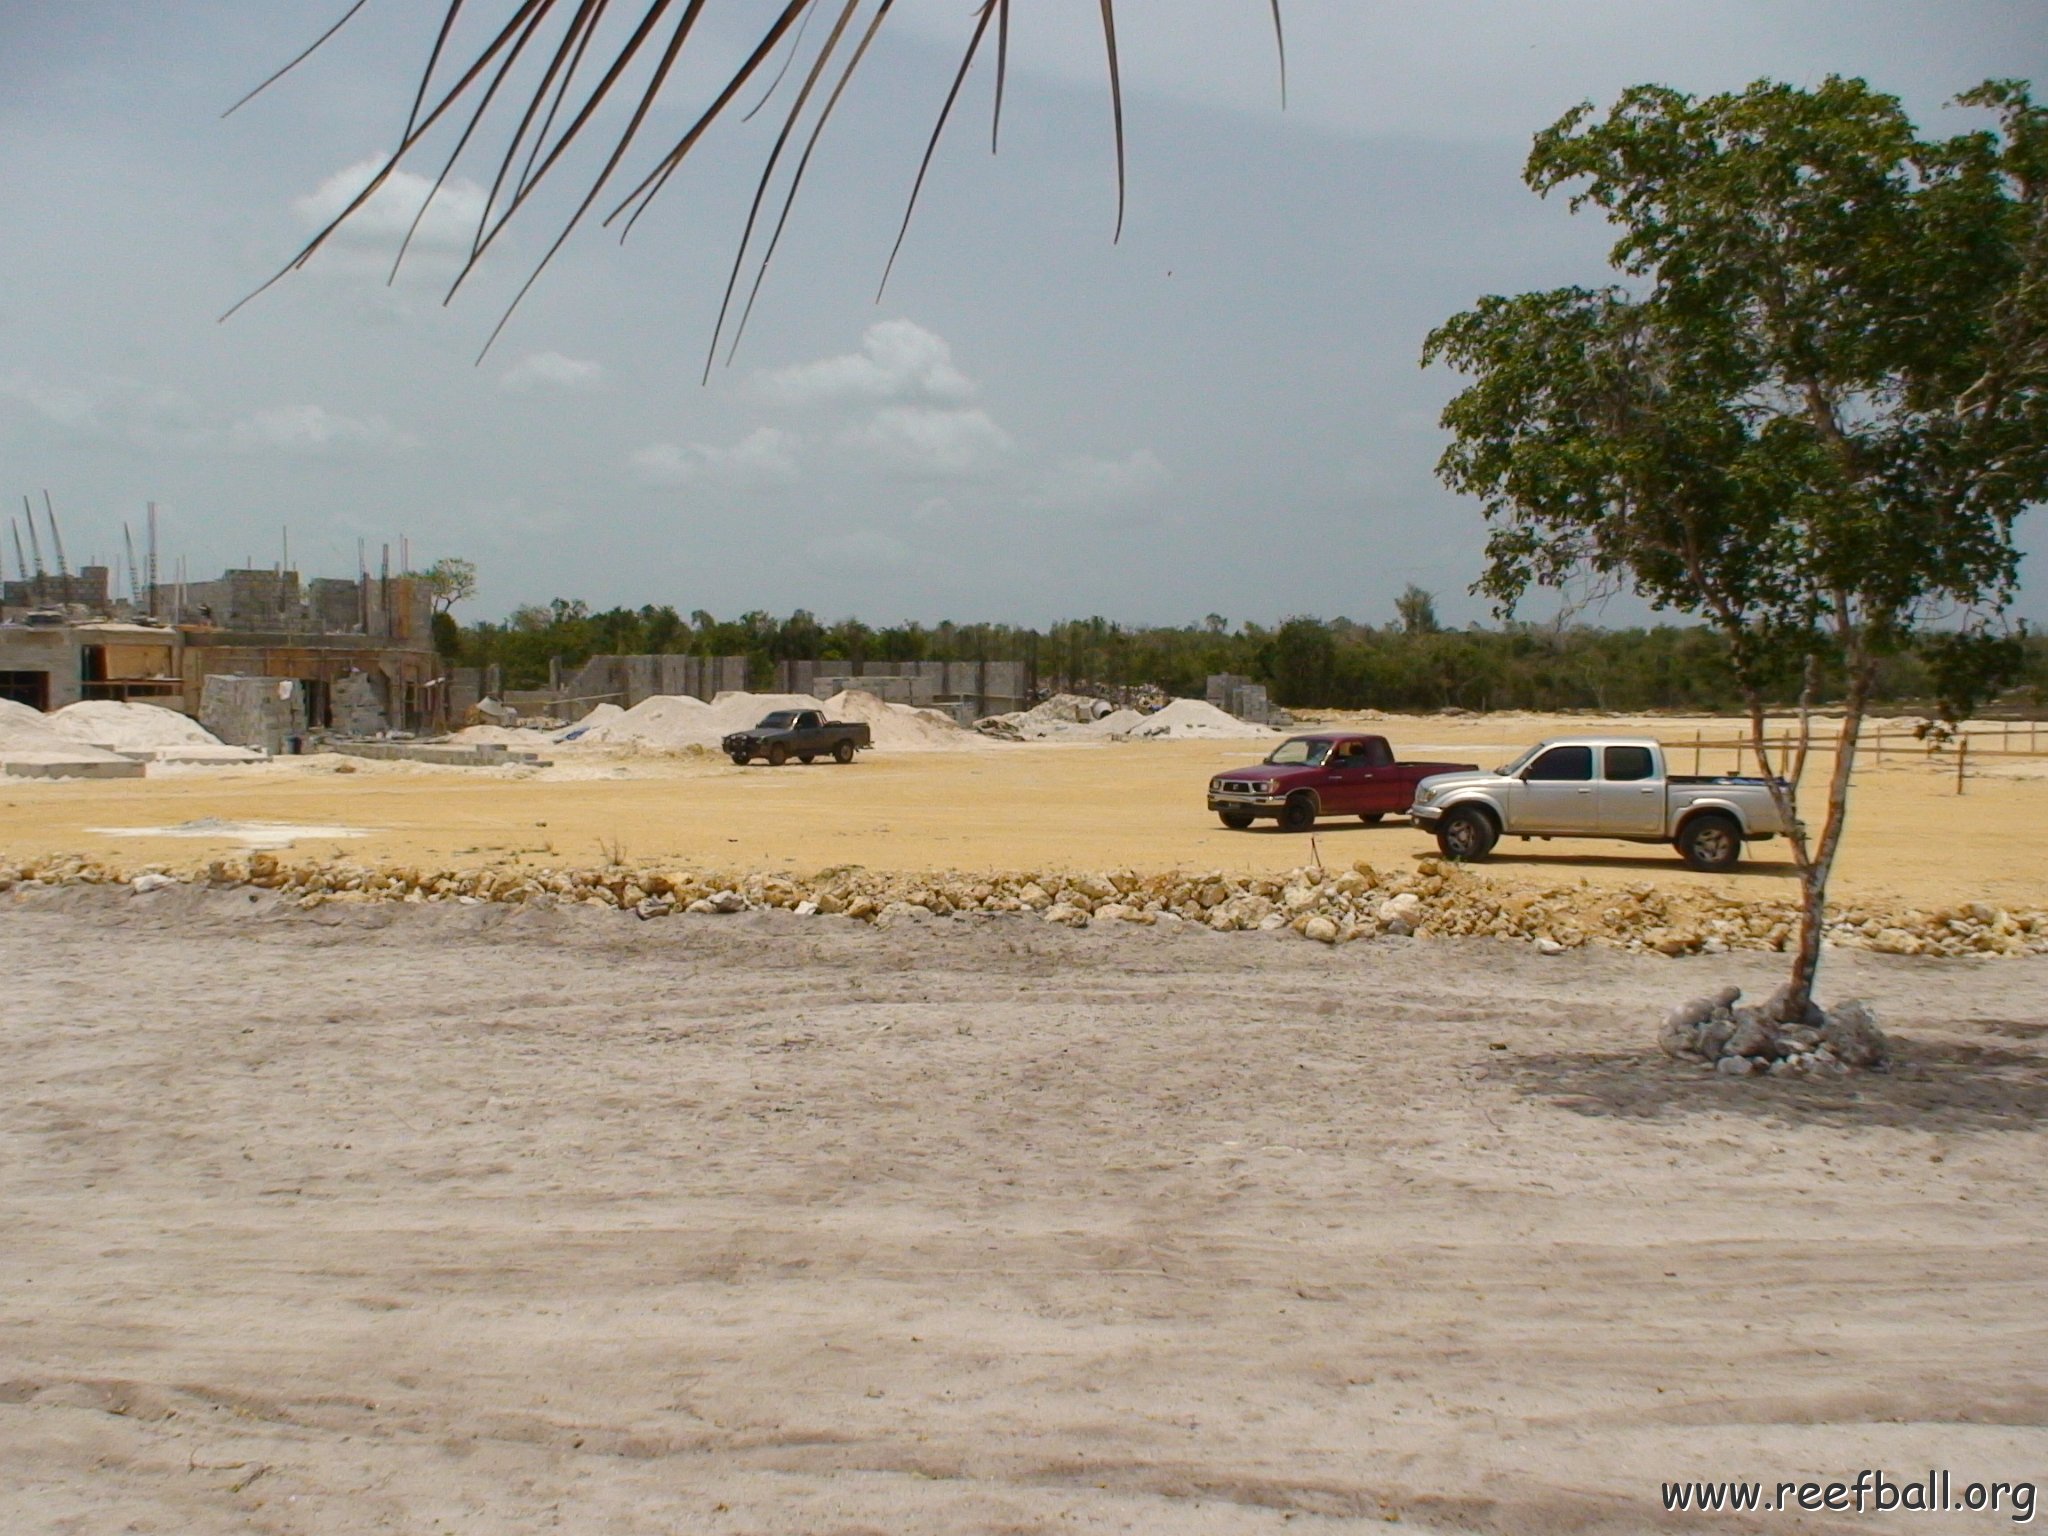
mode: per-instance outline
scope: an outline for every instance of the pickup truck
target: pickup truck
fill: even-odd
[[[1420,827],[1433,831],[1443,855],[1460,862],[1483,858],[1504,834],[1526,838],[1589,837],[1672,844],[1694,869],[1724,871],[1738,864],[1744,842],[1766,840],[1786,830],[1768,781],[1757,777],[1670,775],[1660,744],[1650,738],[1587,736],[1548,739],[1533,746],[1496,771],[1438,774],[1419,783],[1409,814]]]
[[[801,709],[772,711],[750,731],[730,733],[722,739],[721,748],[737,765],[745,765],[756,757],[764,757],[770,766],[780,766],[793,756],[806,765],[819,756],[828,755],[841,764],[852,762],[855,751],[871,747],[871,728],[864,722],[827,721],[820,710]]]
[[[1384,736],[1343,733],[1315,733],[1293,736],[1279,744],[1261,764],[1215,775],[1208,786],[1208,806],[1226,827],[1241,831],[1260,818],[1272,818],[1286,831],[1310,829],[1319,816],[1356,815],[1368,824],[1409,809],[1419,779],[1475,767],[1470,764],[1398,762]]]

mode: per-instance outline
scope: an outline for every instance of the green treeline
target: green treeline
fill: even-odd
[[[518,610],[504,622],[461,626],[441,614],[436,631],[444,655],[463,665],[498,665],[508,688],[544,687],[552,658],[570,669],[599,654],[745,655],[753,687],[769,686],[779,660],[908,661],[1020,661],[1036,689],[1156,687],[1173,696],[1200,696],[1211,673],[1238,673],[1268,686],[1277,702],[1289,706],[1400,710],[1735,710],[1740,699],[1722,641],[1705,627],[1559,628],[1518,624],[1450,630],[1436,625],[1426,594],[1411,592],[1402,604],[1403,623],[1381,627],[1345,619],[1289,618],[1275,627],[1230,623],[1218,614],[1182,627],[1121,625],[1097,616],[1034,629],[999,624],[911,623],[876,628],[848,618],[826,624],[802,609],[783,619],[758,610],[730,620],[653,605],[596,612],[571,599]],[[1903,654],[1886,663],[1878,698],[1893,705],[1929,702],[1934,692],[1920,656]],[[2048,639],[2027,635],[2013,704],[2037,708],[2048,698]],[[1785,678],[1777,702],[1793,702],[1798,679]]]

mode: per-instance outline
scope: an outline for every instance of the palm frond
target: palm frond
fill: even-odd
[[[451,299],[615,97],[626,113],[598,167],[485,343],[486,354],[520,303],[610,185],[687,57],[709,0],[495,0],[498,22],[476,20],[479,0],[442,0],[445,8],[394,149],[370,181],[273,276],[229,311],[229,315],[306,263],[392,181],[443,124],[461,125],[396,256],[394,279],[434,198],[472,156],[488,154],[492,163],[476,229],[446,296]],[[728,326],[750,254],[761,247],[731,338],[727,362],[743,334],[821,137],[896,0],[782,0],[757,26],[759,38],[686,130],[666,147],[601,220],[625,237],[738,96],[779,51],[787,51],[759,100],[738,115],[749,120],[778,92],[800,57],[808,60],[757,179],[711,339],[707,376]],[[1009,62],[1012,0],[981,0],[918,167],[882,277],[883,288],[900,254],[938,147],[992,24],[997,35],[990,149],[997,149]],[[1110,96],[1117,193],[1115,240],[1123,229],[1127,186],[1125,110],[1115,0],[1098,0]],[[356,17],[368,0],[355,0],[321,36],[229,109],[231,113],[294,71]],[[763,231],[763,214],[790,147],[800,141],[773,222]],[[1286,99],[1286,54],[1280,0],[1268,0],[1279,58],[1282,105]],[[807,47],[808,22],[821,10],[831,19],[821,40]],[[648,78],[636,88],[625,83],[643,68]],[[831,65],[854,38],[835,74]]]

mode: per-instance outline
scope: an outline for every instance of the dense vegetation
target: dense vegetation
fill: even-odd
[[[592,612],[579,600],[517,610],[506,622],[444,627],[445,651],[464,665],[498,664],[509,688],[543,687],[552,658],[571,668],[598,654],[746,655],[754,684],[766,686],[781,659],[1023,661],[1041,691],[1077,684],[1106,689],[1153,686],[1175,696],[1199,696],[1210,673],[1233,672],[1267,684],[1283,705],[1400,710],[1461,709],[1733,710],[1741,701],[1724,642],[1706,627],[1593,628],[1513,624],[1500,628],[1445,629],[1436,624],[1427,593],[1409,593],[1398,621],[1383,627],[1341,618],[1291,617],[1273,628],[1248,622],[1232,626],[1219,614],[1182,627],[1120,625],[1100,617],[1057,623],[1042,631],[1003,624],[910,623],[876,628],[849,618],[826,624],[802,609],[781,620],[761,610],[723,621],[701,610],[685,617],[669,605]],[[1918,653],[1889,658],[1878,680],[1878,699],[1892,706],[1931,704],[1934,690]],[[2031,635],[2023,641],[2017,691],[2007,701],[2035,709],[2048,699],[2048,642]],[[1777,698],[1788,704],[1798,695],[1798,677],[1787,676]]]

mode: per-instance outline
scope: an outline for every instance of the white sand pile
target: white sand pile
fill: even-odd
[[[553,741],[560,742],[580,740],[586,732],[621,718],[627,713],[624,708],[614,703],[602,702],[564,729],[553,734]]]
[[[129,758],[59,733],[40,712],[12,701],[0,703],[0,770],[19,775],[58,777],[75,768],[86,774],[141,774],[143,769]]]
[[[695,747],[717,748],[725,735],[753,727],[775,710],[821,709],[828,719],[866,722],[876,748],[901,751],[974,749],[984,745],[981,739],[940,712],[889,703],[864,690],[848,690],[824,701],[808,695],[728,691],[709,704],[687,696],[659,696],[554,738],[560,745],[628,746],[650,751],[679,750]]]
[[[499,745],[524,749],[540,749],[555,745],[558,733],[537,729],[484,724],[465,727],[447,736],[448,742],[461,745]]]
[[[715,733],[708,732],[704,719],[710,708],[700,700],[686,696],[656,696],[588,728],[574,740],[580,743],[598,745],[679,746],[701,744],[708,736],[715,741]]]
[[[67,706],[46,717],[49,728],[63,737],[116,751],[182,747],[219,747],[223,744],[218,737],[187,716],[170,708],[148,703],[88,699]]]
[[[1086,731],[1106,737],[1115,737],[1127,735],[1152,717],[1140,711],[1128,708],[1119,708],[1083,727]]]
[[[822,703],[828,720],[868,723],[873,746],[880,751],[914,751],[978,750],[991,745],[988,739],[963,726],[942,712],[887,701],[865,690],[845,690]]]
[[[1177,699],[1129,730],[1129,738],[1137,740],[1227,739],[1267,738],[1279,734],[1272,729],[1237,719],[1203,700]]]

